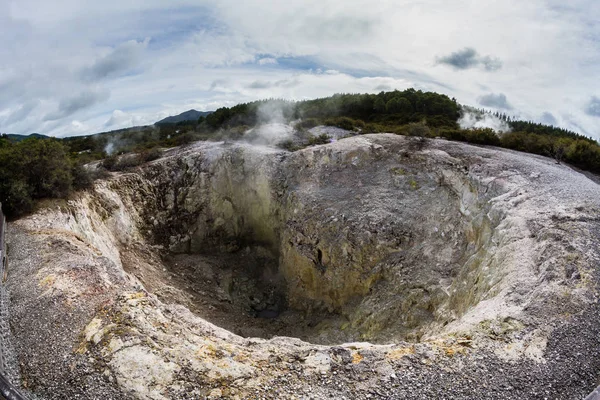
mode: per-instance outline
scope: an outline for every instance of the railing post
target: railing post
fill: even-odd
[[[0,276],[2,276],[2,281],[4,281],[5,271],[7,259],[6,255],[5,232],[6,220],[2,210],[2,205],[0,202],[0,263],[1,261],[0,270]]]
[[[0,346],[0,399],[13,400],[27,400],[6,377],[6,369],[4,353],[5,351],[4,346]],[[1,279],[0,284],[0,291],[5,291],[4,285],[6,276],[7,260],[6,244],[5,240],[6,226],[6,220],[2,210],[2,205],[0,202],[0,275]],[[6,301],[0,302],[0,307],[3,308],[7,307]],[[0,308],[0,313],[4,313],[6,310]],[[10,332],[3,332],[4,335],[10,335]],[[8,324],[5,329],[9,329]]]

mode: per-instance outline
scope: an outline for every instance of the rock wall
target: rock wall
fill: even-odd
[[[467,163],[437,149],[414,151],[408,139],[394,139],[387,143],[356,138],[348,142],[302,152],[289,158],[284,169],[289,172],[281,245],[280,267],[287,280],[291,305],[309,310],[320,307],[344,315],[346,321],[340,327],[363,339],[380,340],[384,337],[391,341],[400,337],[418,339],[427,331],[457,318],[487,294],[490,286],[485,283],[473,286],[466,279],[490,257],[488,251],[494,228],[503,216],[493,214],[489,200],[506,189],[498,185],[491,189],[476,177],[469,176]]]
[[[209,144],[200,151],[192,151],[167,158],[151,165],[142,171],[143,176],[154,188],[154,206],[145,212],[152,225],[152,240],[167,247],[172,252],[200,252],[233,251],[245,242],[264,245],[275,251],[278,246],[277,231],[278,227],[277,210],[271,183],[274,169],[280,155],[272,149],[242,145],[223,147]]]
[[[330,319],[319,334],[324,341],[356,339],[375,341],[418,340],[457,325],[462,316],[470,312],[472,324],[496,317],[510,309],[515,313],[536,288],[535,257],[549,245],[533,238],[526,221],[532,209],[518,206],[525,179],[521,175],[505,178],[504,172],[491,168],[488,161],[463,152],[452,153],[443,142],[420,143],[419,139],[380,135],[345,139],[329,146],[320,146],[293,153],[242,144],[207,144],[181,151],[173,151],[134,174],[125,174],[98,185],[95,193],[84,196],[79,207],[72,208],[64,227],[83,236],[114,262],[120,263],[120,251],[135,242],[161,252],[204,253],[235,252],[242,248],[261,246],[278,262],[288,306],[309,315],[318,314]],[[506,283],[520,281],[518,289]]]

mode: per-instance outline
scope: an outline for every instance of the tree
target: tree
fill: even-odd
[[[570,140],[565,138],[560,139],[556,140],[551,144],[551,156],[555,159],[557,163],[560,163],[565,157],[570,144]]]
[[[19,147],[22,165],[26,172],[27,182],[33,191],[33,196],[37,198],[59,198],[68,195],[72,188],[72,174],[71,176],[72,165],[68,157],[65,146],[59,141],[55,139],[39,140],[41,139],[29,139],[22,142]]]
[[[374,103],[374,111],[379,114],[383,114],[387,112],[386,104],[383,98],[378,96]]]
[[[398,101],[398,113],[399,113],[405,116],[408,116],[414,112],[413,106],[409,100],[403,97],[400,97]]]
[[[60,141],[56,139],[38,139],[34,138],[0,148],[0,201],[4,205],[6,214],[10,216],[17,216],[31,211],[33,199],[66,197],[71,191],[73,180],[73,165],[68,155],[66,146]]]
[[[406,117],[414,112],[412,105],[409,100],[403,97],[398,96],[391,99],[386,105],[387,112],[390,114],[400,114]]]

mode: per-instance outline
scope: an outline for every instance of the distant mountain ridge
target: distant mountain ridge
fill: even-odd
[[[155,125],[168,124],[174,124],[186,121],[197,121],[201,117],[205,117],[214,112],[210,111],[199,111],[192,109],[178,115],[165,118],[155,123]]]
[[[31,138],[36,138],[45,139],[50,138],[49,136],[37,133],[33,133],[29,135],[15,134],[6,134],[6,137],[13,141],[20,141]]]

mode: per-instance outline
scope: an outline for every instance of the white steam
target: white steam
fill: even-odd
[[[286,140],[292,139],[294,135],[294,129],[291,125],[284,123],[263,123],[247,131],[244,136],[250,143],[260,145],[274,146]]]
[[[257,115],[259,123],[285,123],[286,119],[284,115],[284,111],[285,103],[277,101],[268,101],[260,105],[257,111]]]
[[[116,146],[115,146],[114,142],[110,141],[105,147],[104,150],[106,154],[111,155],[114,153],[115,149]]]
[[[294,135],[294,129],[285,117],[286,111],[289,113],[290,109],[286,109],[286,107],[294,107],[288,103],[275,101],[270,101],[260,105],[257,111],[258,123],[256,127],[250,129],[245,133],[244,138],[250,143],[259,145],[274,146],[284,141],[293,139]]]
[[[500,134],[510,132],[511,128],[508,123],[497,117],[491,114],[485,113],[478,113],[465,110],[458,122],[462,129],[483,128],[489,128]]]

